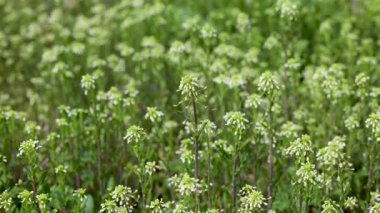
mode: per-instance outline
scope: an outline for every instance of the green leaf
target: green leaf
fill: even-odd
[[[86,196],[85,211],[85,213],[93,213],[94,211],[94,201],[92,195],[88,194]]]

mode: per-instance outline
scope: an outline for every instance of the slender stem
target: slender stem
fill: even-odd
[[[371,199],[370,198],[370,193],[372,186],[372,174],[373,176],[371,151],[370,147],[372,146],[369,144],[368,137],[367,128],[363,128],[363,140],[364,146],[367,150],[368,173],[368,179],[367,186],[368,190],[366,194],[367,194],[367,200]],[[368,113],[368,101],[365,91],[361,99],[362,105],[361,103],[362,111],[362,125],[365,126],[365,121],[367,117]],[[366,212],[369,212],[369,208],[370,204],[369,201],[366,205]],[[372,137],[373,139],[376,137]]]
[[[258,159],[256,151],[256,145],[253,145],[253,148],[254,160],[252,174],[253,172],[253,185],[256,186],[257,184],[257,169]]]
[[[208,191],[208,207],[210,210],[211,206],[211,156],[210,143],[210,139],[208,139],[207,142],[207,148],[208,152],[207,159],[207,175]]]
[[[272,115],[272,100],[269,100],[268,111],[268,119],[269,137],[269,157],[268,161],[269,171],[269,178],[268,195],[267,200],[268,198],[268,209],[270,209],[272,208],[272,204],[273,186],[273,177],[274,173],[273,168],[273,139],[272,120],[273,120]]]
[[[238,159],[238,155],[237,151],[235,151],[235,153],[233,165],[233,172],[232,189],[232,202],[233,200],[232,211],[233,213],[236,212],[236,205],[237,189],[237,180],[236,182],[237,176],[237,171]],[[236,150],[236,148],[234,149]]]
[[[122,159],[119,157],[117,161],[117,181],[120,185],[122,181]],[[121,150],[122,144],[120,142],[119,137],[120,139],[120,134],[119,134],[120,132],[118,128],[118,130],[117,137],[115,141],[115,150],[117,153],[117,150]]]
[[[92,102],[94,113],[94,117],[96,125],[98,130],[96,131],[97,149],[97,167],[98,183],[100,198],[103,194],[102,187],[103,186],[102,181],[101,161],[102,161],[101,151],[101,147],[100,134],[101,136],[100,129],[97,115],[96,102],[96,97],[95,95],[91,95],[93,96]]]
[[[102,176],[101,167],[101,143],[99,138],[97,141],[97,166],[98,178],[98,182],[100,195],[102,195],[102,181],[101,174]]]
[[[199,178],[199,161],[198,144],[198,132],[197,134],[198,128],[198,120],[197,109],[195,101],[195,98],[193,98],[192,102],[194,121],[194,132],[195,130],[194,137],[194,177],[197,181]],[[196,201],[196,212],[198,212],[199,208],[199,199],[198,190],[196,187],[195,191]]]
[[[373,183],[372,185],[373,180],[372,182],[373,176],[373,165],[372,148],[372,144],[369,144],[368,147],[368,154],[367,152],[368,158],[368,165],[369,163],[368,168],[369,168],[368,171],[368,190],[371,191],[372,189],[372,187]],[[372,137],[374,141],[375,138],[376,137]]]
[[[145,212],[146,204],[145,187],[145,179],[144,175],[145,177],[143,170],[144,172],[144,166],[142,162],[140,164],[140,169],[141,173],[140,175],[142,176],[140,181],[141,193],[141,197],[143,204],[143,212]]]
[[[300,187],[298,201],[298,212],[301,213],[302,211],[302,195],[303,197],[302,191],[302,187]]]
[[[34,168],[31,168],[32,183],[33,193],[33,197],[35,201],[36,208],[38,213],[42,212],[41,211],[38,204],[37,200],[36,196],[37,198],[37,184],[36,177],[35,173]]]

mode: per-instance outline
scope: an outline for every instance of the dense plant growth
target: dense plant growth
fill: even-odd
[[[380,212],[380,105],[380,69],[378,65],[380,44],[380,0],[109,0],[0,0],[0,212],[155,212],[206,212],[210,213],[227,212]]]

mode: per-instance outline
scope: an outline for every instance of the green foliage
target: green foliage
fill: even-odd
[[[380,212],[380,109],[379,105],[380,87],[379,48],[380,0],[190,0],[118,0],[110,1],[88,0],[0,0],[0,160],[0,212],[87,212],[155,212],[209,212]]]

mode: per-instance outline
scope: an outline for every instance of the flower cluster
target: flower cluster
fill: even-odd
[[[133,125],[127,129],[127,132],[124,138],[124,140],[126,140],[128,144],[136,144],[142,141],[146,136],[146,134],[143,128],[139,127],[140,126]]]
[[[211,121],[207,119],[202,121],[199,128],[199,132],[200,132],[207,136],[208,137],[210,137],[214,135],[215,133],[216,127],[215,123],[214,123]]]
[[[357,116],[353,115],[349,116],[345,121],[344,120],[345,126],[348,130],[353,130],[359,127],[359,122],[357,118]]]
[[[150,176],[157,171],[158,168],[159,170],[159,167],[155,161],[150,161],[152,162],[147,162],[145,166],[145,172]]]
[[[279,84],[276,78],[271,71],[265,71],[260,77],[258,83],[258,90],[266,94],[270,94],[279,89]]]
[[[132,212],[135,206],[136,192],[133,192],[131,188],[125,186],[119,185],[114,188],[114,190],[108,195],[110,195],[110,199],[106,199],[104,203],[101,204],[101,208],[100,212]]]
[[[192,177],[186,173],[179,175],[174,175],[173,177],[169,178],[169,182],[171,186],[174,186],[179,193],[183,196],[189,196],[197,192],[199,193],[201,188],[201,185],[198,180]]]
[[[334,166],[339,166],[337,167],[342,168],[346,166],[350,166],[350,163],[346,161],[346,156],[344,152],[344,149],[346,145],[345,142],[345,138],[340,136],[336,136],[330,141],[326,147],[320,149],[317,154],[317,159],[320,164],[326,166],[330,169],[334,169]]]
[[[288,21],[290,21],[294,20],[297,14],[298,10],[298,6],[295,2],[294,0],[278,0],[276,4],[276,8],[282,18]]]
[[[371,130],[372,134],[376,135],[380,133],[380,114],[378,113],[372,113],[368,116],[370,117],[365,121],[366,128],[369,128]]]
[[[226,123],[226,125],[231,127],[234,131],[234,133],[236,136],[240,136],[246,128],[246,125],[248,122],[244,113],[236,111],[233,111],[229,112],[224,115],[224,119]]]
[[[304,187],[308,187],[310,185],[317,185],[318,183],[318,174],[314,164],[313,164],[309,162],[305,162],[307,163],[302,163],[300,167],[296,172],[296,178],[297,176],[296,183],[299,184],[300,184],[304,186]]]
[[[18,198],[21,199],[22,204],[25,205],[32,205],[33,203],[33,192],[27,190],[23,190],[23,191],[19,193]]]
[[[197,100],[198,99],[200,94],[200,90],[203,88],[200,83],[198,79],[198,77],[193,74],[189,74],[184,76],[183,76],[180,82],[179,88],[178,90],[181,94],[184,100],[187,101]]]
[[[241,189],[240,194],[240,205],[239,212],[245,213],[248,212],[254,212],[255,210],[259,210],[263,209],[266,204],[265,199],[263,195],[260,191],[256,190],[256,188],[250,185],[246,185]]]
[[[149,120],[153,123],[157,121],[160,121],[161,119],[164,115],[164,113],[156,109],[158,108],[154,107],[149,107],[148,106],[147,111],[145,115],[145,119],[147,119]]]
[[[39,207],[42,212],[48,212],[48,202],[52,201],[51,200],[51,198],[47,195],[49,194],[42,193],[44,194],[40,194],[36,196],[37,202]]]
[[[344,207],[348,209],[353,210],[358,207],[358,201],[356,197],[347,197],[347,198],[344,203]]]
[[[90,74],[85,74],[87,75],[82,76],[81,81],[81,86],[84,91],[84,94],[87,95],[89,91],[93,90],[94,88],[95,90],[95,80],[96,80],[95,76]]]
[[[37,151],[37,150],[41,148],[40,144],[38,140],[31,140],[31,139],[22,142],[19,148],[19,151],[17,155],[19,157],[25,158],[29,160],[33,160],[32,159],[35,155]]]
[[[8,190],[3,191],[0,195],[0,209],[2,209],[6,212],[11,212],[13,208],[13,201],[11,195]]]
[[[190,139],[185,139],[181,141],[181,143],[180,147],[176,152],[180,157],[181,162],[187,164],[188,164],[192,163],[194,159],[193,155],[193,151],[192,147],[193,141]]]
[[[310,136],[306,135],[302,135],[302,136],[291,142],[289,147],[283,150],[284,155],[293,157],[296,159],[306,158],[308,155],[309,154],[313,153],[312,144]]]
[[[86,197],[86,189],[82,188],[80,188],[78,189],[73,192],[73,196],[77,198],[81,204],[82,203],[85,201]]]
[[[359,74],[355,76],[355,83],[358,87],[362,87],[366,85],[366,83],[371,79],[364,73],[359,73]]]
[[[200,31],[201,33],[201,37],[204,39],[210,39],[216,37],[217,33],[217,32],[214,27],[209,24],[205,24],[201,29]]]
[[[260,96],[256,94],[252,94],[250,95],[246,98],[244,106],[246,107],[244,108],[250,108],[257,109],[259,105],[260,105],[262,101]]]
[[[322,206],[322,210],[321,213],[337,213],[341,212],[339,205],[334,201],[330,200],[326,200]]]
[[[166,212],[167,206],[168,208],[167,204],[166,204],[161,200],[163,199],[156,199],[152,201],[148,206],[149,209],[151,209],[151,212],[154,213],[162,213]]]

